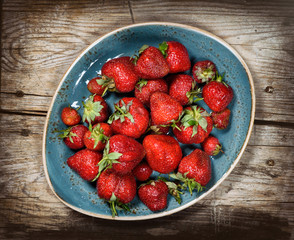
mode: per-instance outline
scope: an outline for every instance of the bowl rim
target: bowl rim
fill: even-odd
[[[85,48],[71,64],[63,76],[55,92],[51,101],[44,125],[42,147],[42,157],[45,177],[50,188],[54,194],[63,204],[76,211],[86,215],[103,219],[118,220],[128,220],[132,221],[152,219],[169,215],[183,210],[193,205],[214,191],[229,175],[238,163],[242,156],[249,141],[253,129],[255,113],[255,108],[256,102],[254,84],[252,76],[246,63],[237,51],[225,41],[219,37],[205,30],[189,25],[170,22],[142,22],[144,23],[131,24],[114,30],[97,38],[94,42]],[[113,218],[111,215],[107,215],[95,213],[79,208],[67,202],[57,194],[51,182],[47,167],[46,154],[46,141],[48,125],[54,103],[57,95],[60,90],[61,86],[72,69],[81,58],[85,54],[94,46],[106,38],[116,33],[126,29],[143,26],[149,26],[152,25],[173,26],[191,30],[202,33],[202,34],[210,37],[224,46],[234,54],[241,63],[247,74],[251,90],[251,114],[249,126],[245,140],[237,156],[230,167],[222,177],[218,180],[214,186],[197,198],[185,204],[174,209],[142,216],[117,216]]]

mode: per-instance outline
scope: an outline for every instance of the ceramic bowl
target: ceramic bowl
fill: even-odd
[[[109,207],[103,200],[99,199],[96,192],[95,183],[90,183],[83,180],[67,166],[66,159],[75,153],[64,145],[62,140],[58,139],[56,130],[66,129],[60,118],[61,110],[70,104],[75,107],[82,106],[81,102],[85,100],[90,94],[87,89],[88,81],[99,74],[102,66],[107,60],[120,56],[132,56],[142,45],[146,44],[158,47],[158,44],[164,41],[180,41],[188,50],[192,65],[197,61],[210,60],[216,64],[219,73],[224,74],[224,80],[233,88],[234,98],[228,107],[231,111],[231,121],[228,129],[224,130],[213,129],[212,134],[218,137],[223,146],[225,153],[212,158],[212,178],[203,192],[199,193],[194,192],[192,196],[187,191],[182,197],[182,202],[181,206],[172,197],[168,196],[168,206],[165,210],[158,212],[152,212],[136,197],[131,203],[131,212],[119,211],[116,220],[140,220],[160,217],[174,213],[189,207],[208,195],[229,175],[240,159],[248,142],[253,125],[255,109],[255,101],[253,80],[246,64],[239,54],[228,44],[217,36],[195,27],[171,23],[151,22],[152,23],[135,24],[115,30],[101,37],[83,51],[68,69],[61,81],[52,100],[47,117],[44,130],[43,147],[43,161],[45,173],[49,186],[60,201],[71,208],[81,213],[100,218],[113,219]],[[123,94],[111,93],[106,96],[106,101],[113,112],[113,104],[123,97]],[[187,156],[194,148],[200,148],[200,145],[182,145],[183,154]],[[198,104],[211,112],[202,100]],[[82,114],[83,108],[78,111]]]

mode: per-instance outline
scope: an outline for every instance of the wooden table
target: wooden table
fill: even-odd
[[[1,45],[1,53],[0,158],[0,239],[178,239],[190,237],[194,239],[294,239],[294,130],[294,76],[293,72],[294,54],[294,1],[278,1],[255,0],[233,1],[228,0],[184,1],[158,0],[142,1],[113,1],[17,0],[4,0],[2,4]],[[82,50],[103,34],[120,27],[147,21],[166,21],[186,24],[204,29],[218,35],[234,47],[246,61],[252,73],[255,85],[257,102],[255,124],[249,144],[240,162],[227,179],[210,195],[193,206],[176,214],[158,219],[135,222],[108,221],[86,216],[72,210],[61,203],[51,192],[44,175],[41,152],[43,128],[45,119],[50,102],[60,80],[69,66]]]

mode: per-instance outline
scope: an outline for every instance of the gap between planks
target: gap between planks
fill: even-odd
[[[25,111],[27,110],[19,111],[13,111],[0,109],[0,114],[21,115],[38,116],[42,117],[46,117],[48,112],[46,111]],[[283,128],[287,128],[294,129],[294,123],[284,122],[273,121],[263,120],[254,120],[254,125],[258,125],[265,126],[265,125],[270,126],[274,126]]]

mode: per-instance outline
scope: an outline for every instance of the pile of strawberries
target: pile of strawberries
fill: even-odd
[[[215,64],[209,60],[196,62],[192,68],[192,76],[183,73],[191,69],[191,62],[186,48],[181,43],[174,41],[160,43],[159,48],[145,45],[132,57],[125,56],[106,61],[101,70],[101,74],[90,81],[87,86],[92,95],[83,104],[83,116],[81,117],[75,108],[67,107],[62,110],[61,119],[69,128],[62,131],[59,137],[63,138],[66,145],[77,152],[67,159],[68,166],[79,174],[82,179],[96,182],[98,196],[108,202],[114,217],[118,210],[129,210],[128,204],[132,201],[137,194],[142,202],[152,211],[158,211],[166,208],[168,194],[172,195],[180,204],[183,191],[187,189],[192,194],[192,190],[202,191],[204,187],[211,180],[211,160],[209,156],[218,154],[221,150],[221,145],[217,138],[209,134],[213,128],[224,129],[229,125],[230,111],[227,107],[233,97],[232,87],[225,83],[217,72]],[[107,103],[102,97],[114,91],[121,93],[121,98],[114,106],[115,110],[111,115]],[[201,143],[202,149],[195,149],[188,155],[184,157],[179,142],[183,144],[197,144]],[[203,100],[212,111],[210,114],[195,103]],[[168,174],[155,179],[149,179],[154,171],[163,174]],[[134,93],[133,97],[123,97],[124,93]]]

